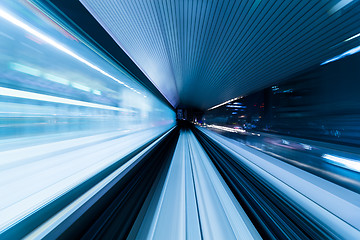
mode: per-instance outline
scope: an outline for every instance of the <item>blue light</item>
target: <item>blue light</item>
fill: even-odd
[[[343,157],[333,155],[329,154],[323,154],[323,156],[322,157],[331,163],[338,166],[347,168],[355,171],[360,172],[360,161]]]
[[[324,65],[331,62],[338,60],[347,56],[352,55],[356,53],[360,52],[360,46],[356,47],[345,52],[339,55],[324,62],[319,65]]]
[[[44,78],[51,81],[62,84],[66,85],[70,85],[70,81],[60,77],[49,74],[44,74]]]
[[[226,107],[231,108],[246,108],[246,106],[236,105],[226,105]]]
[[[20,64],[11,62],[9,65],[10,69],[20,72],[30,75],[38,77],[41,75],[41,71],[37,69],[33,68]]]
[[[92,90],[93,93],[97,95],[101,95],[101,91],[97,90]]]
[[[92,90],[88,87],[77,83],[71,83],[71,85],[75,88],[85,91],[89,92]]]
[[[289,90],[284,90],[283,93],[292,93],[294,91],[291,89],[287,89]]]

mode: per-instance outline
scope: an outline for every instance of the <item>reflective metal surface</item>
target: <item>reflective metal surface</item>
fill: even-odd
[[[82,3],[94,17],[168,99],[175,106],[179,103],[185,106],[206,109],[236,97],[247,95],[314,66],[318,65],[360,45],[355,36],[360,33],[360,1],[276,1],[173,1],[161,0],[157,1],[133,0],[120,1],[112,0],[81,0]]]

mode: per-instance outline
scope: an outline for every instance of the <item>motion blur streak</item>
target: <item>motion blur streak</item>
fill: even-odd
[[[65,207],[118,168],[127,165],[129,160],[174,126],[174,111],[140,84],[126,71],[92,50],[83,43],[58,27],[54,27],[54,23],[22,2],[7,0],[0,3],[0,157],[0,239],[24,237],[27,233]]]
[[[358,214],[360,207],[357,203],[359,198],[357,193],[341,188],[330,182],[307,173],[280,160],[259,152],[237,142],[206,129],[196,127],[201,132],[197,133],[205,140],[218,144],[223,152],[224,158],[216,161],[219,166],[225,166],[227,161],[234,161],[232,166],[238,166],[232,169],[226,168],[222,172],[230,185],[236,184],[241,197],[244,201],[248,201],[246,195],[242,191],[251,192],[250,198],[262,207],[255,213],[261,215],[260,221],[266,223],[268,217],[279,224],[279,228],[283,230],[283,234],[291,239],[303,239],[302,234],[307,232],[312,234],[311,239],[336,238],[336,235],[346,239],[357,239],[360,235],[360,215]],[[253,184],[257,185],[256,182],[260,182],[258,186],[264,194],[269,190],[265,188],[270,187],[270,194],[263,195],[259,192],[256,192],[255,188],[244,184]],[[250,183],[243,182],[240,178],[241,174],[248,175]],[[271,199],[274,205],[268,210],[269,203],[263,202],[265,195],[267,200]],[[303,219],[293,225],[290,223],[295,219]],[[277,211],[280,209],[284,214],[281,219],[277,219],[281,214]],[[296,227],[302,228],[301,232],[297,232]],[[295,211],[300,207],[304,211]],[[257,180],[251,178],[251,176],[256,176]],[[291,224],[292,232],[289,231]],[[263,211],[267,215],[262,215]],[[315,234],[319,234],[316,238]]]
[[[322,157],[326,159],[332,163],[336,165],[343,166],[351,170],[353,170],[359,172],[360,172],[360,161],[358,160],[350,159],[342,157],[332,155],[328,154],[324,154]]]
[[[172,131],[170,130],[154,142],[145,149],[135,157],[128,161],[115,171],[88,191],[75,201],[70,204],[65,208],[34,231],[26,237],[30,239],[38,238],[42,238],[56,227],[69,216],[77,210],[93,197],[109,184],[118,176],[141,161],[140,156],[145,153],[160,141],[167,135]]]
[[[156,209],[155,214],[150,211],[146,213],[151,216],[149,220],[142,223],[142,229],[136,237],[138,239],[166,239],[167,236],[173,236],[172,239],[184,239],[188,238],[193,239],[239,239],[243,238],[248,239],[261,239],[257,231],[239,204],[204,150],[192,132],[188,130],[182,130],[180,134],[176,148],[163,186],[159,186],[161,193],[159,200],[152,203]]]
[[[353,48],[337,56],[326,61],[320,64],[323,65],[324,65],[335,61],[350,55],[360,52],[360,46]]]
[[[43,40],[47,43],[53,46],[59,50],[69,55],[90,67],[110,78],[115,81],[131,89],[135,92],[139,94],[141,93],[131,88],[127,85],[113,76],[98,67],[85,59],[81,57],[55,40],[40,32],[28,25],[19,20],[15,17],[8,13],[3,9],[0,9],[0,16],[6,20],[21,28],[39,38]]]
[[[332,14],[340,10],[355,0],[339,0],[341,1],[337,1],[339,2],[335,4],[334,7],[331,8],[329,12]]]
[[[43,101],[73,105],[88,107],[104,109],[108,110],[123,111],[129,111],[126,109],[115,107],[98,104],[68,99],[41,94],[36,93],[28,92],[12,89],[0,87],[0,95],[10,97],[22,98],[27,99]]]
[[[17,239],[147,239],[152,240],[217,239],[360,239],[360,67],[359,31],[360,27],[360,1],[348,0],[318,1],[278,1],[246,0],[242,1],[94,0],[65,1],[59,0],[0,0],[0,240]]]

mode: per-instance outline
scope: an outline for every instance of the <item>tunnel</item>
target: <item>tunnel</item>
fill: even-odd
[[[235,239],[360,239],[360,0],[307,1],[303,0],[68,0],[0,0],[0,239],[157,239],[161,240],[200,239],[228,240]]]

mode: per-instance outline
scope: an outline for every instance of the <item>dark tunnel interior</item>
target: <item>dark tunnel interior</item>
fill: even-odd
[[[73,1],[51,0],[2,0],[0,7],[0,239],[283,239],[360,239],[360,0],[309,1],[274,1],[248,0],[244,1],[158,0],[81,0]]]

